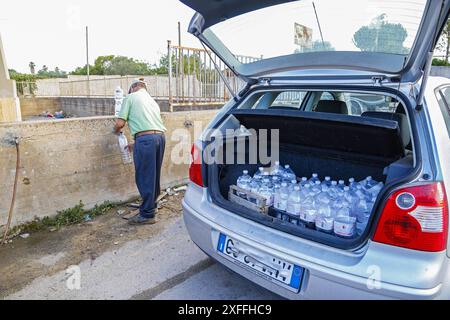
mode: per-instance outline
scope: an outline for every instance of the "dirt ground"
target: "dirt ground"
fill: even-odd
[[[104,252],[119,248],[131,240],[146,239],[159,233],[163,227],[165,221],[179,217],[182,212],[181,201],[184,194],[181,192],[176,195],[165,197],[168,201],[163,203],[158,213],[159,223],[154,225],[136,226],[130,226],[122,216],[136,209],[125,206],[112,209],[106,214],[91,221],[76,225],[65,227],[53,232],[46,230],[31,234],[28,238],[24,239],[17,237],[10,243],[0,246],[0,299],[19,290],[38,277],[52,275],[67,268],[68,265],[75,265],[87,259],[93,261]]]

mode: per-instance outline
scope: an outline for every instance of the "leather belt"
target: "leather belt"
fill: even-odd
[[[140,132],[135,135],[135,138],[142,136],[154,134],[163,134],[163,132],[161,131],[154,130],[150,130],[148,131],[144,131]]]

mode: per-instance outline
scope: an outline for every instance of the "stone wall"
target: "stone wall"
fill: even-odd
[[[16,204],[14,212],[13,225],[29,221],[36,217],[53,216],[60,210],[72,207],[81,200],[88,208],[105,201],[125,201],[138,195],[134,182],[134,168],[132,164],[123,165],[117,143],[117,137],[111,133],[114,117],[93,117],[80,119],[68,119],[56,121],[35,121],[0,124],[0,227],[6,223],[12,192],[15,169],[16,154],[15,147],[9,142],[14,135],[20,137],[21,162]],[[166,136],[167,142],[161,181],[163,187],[181,184],[188,181],[188,164],[177,164],[171,161],[172,150],[179,142],[179,135],[171,139],[176,129],[187,129],[194,135],[193,122],[198,121],[205,127],[217,112],[204,110],[203,112],[189,112],[163,113],[162,117],[168,129]],[[185,140],[183,145],[189,149],[193,141]],[[197,135],[202,131],[197,130]]]

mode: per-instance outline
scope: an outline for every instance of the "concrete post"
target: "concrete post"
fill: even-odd
[[[17,96],[17,91],[16,84],[14,80],[10,80],[9,73],[7,66],[2,40],[0,34],[0,122],[21,121],[20,102]]]

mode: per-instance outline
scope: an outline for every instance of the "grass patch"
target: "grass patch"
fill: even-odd
[[[57,212],[56,216],[52,217],[37,218],[30,222],[12,228],[9,233],[9,239],[23,233],[30,233],[40,231],[48,228],[57,230],[64,226],[74,225],[99,216],[102,216],[110,210],[122,204],[123,203],[111,202],[107,201],[99,205],[95,205],[93,209],[87,210],[84,209],[84,205],[81,200],[76,206]]]

